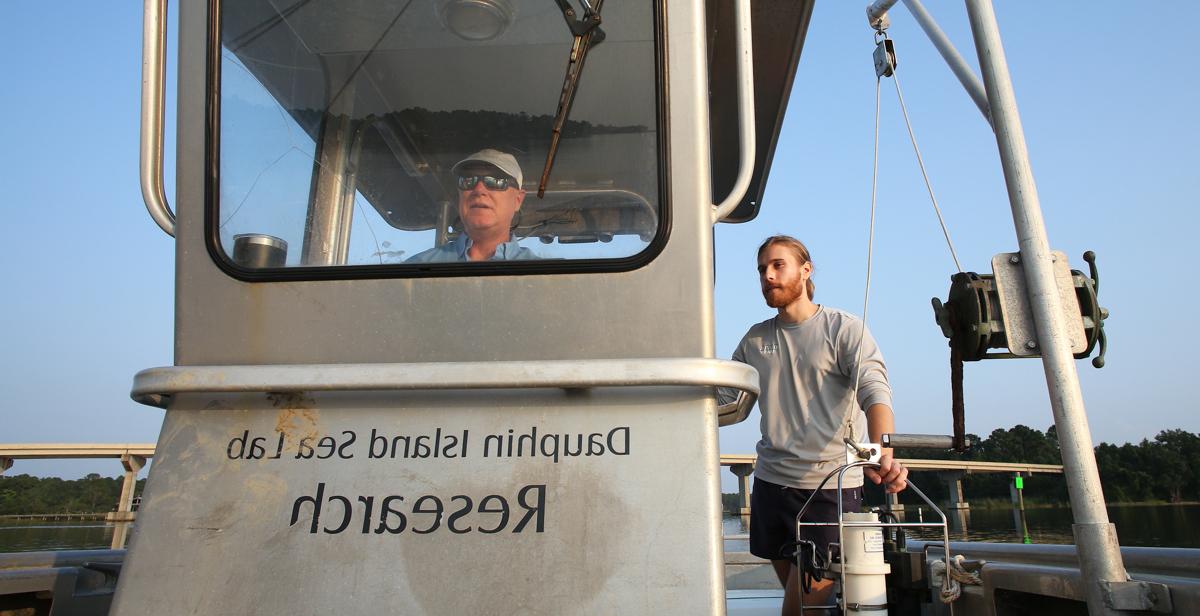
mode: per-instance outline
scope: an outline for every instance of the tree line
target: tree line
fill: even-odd
[[[12,476],[0,475],[0,515],[59,513],[102,513],[116,510],[121,492],[122,477],[107,478],[93,472],[80,479],[70,480],[54,477],[41,478],[23,474]],[[144,480],[138,482],[135,494],[140,493]]]
[[[1108,503],[1200,501],[1200,476],[1189,471],[1200,463],[1200,435],[1177,429],[1160,431],[1153,439],[1119,445],[1100,443],[1094,450],[1105,498]],[[1058,437],[1054,425],[1044,432],[1022,425],[995,430],[986,438],[968,435],[974,446],[965,453],[897,449],[897,457],[1053,464],[1062,464]],[[1002,473],[967,474],[962,482],[966,499],[1009,499],[1013,475]],[[1061,474],[1037,474],[1024,479],[1024,495],[1027,502],[1067,503],[1069,499],[1065,479]],[[936,502],[943,502],[949,497],[946,482],[938,478],[935,472],[913,473],[914,481]],[[920,502],[915,494],[904,494],[901,499],[903,503]]]

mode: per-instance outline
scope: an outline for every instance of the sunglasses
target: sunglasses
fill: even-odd
[[[502,191],[512,187],[517,187],[516,179],[506,177],[496,177],[488,175],[481,176],[461,176],[457,178],[457,185],[459,190],[466,191],[472,190],[481,180],[487,190],[494,191]]]

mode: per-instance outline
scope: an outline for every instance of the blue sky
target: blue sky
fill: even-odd
[[[1194,289],[1172,284],[1191,261],[1190,245],[1197,219],[1196,126],[1190,117],[1198,89],[1182,63],[1186,41],[1170,33],[1182,3],[1094,2],[1082,11],[1079,3],[1001,1],[996,7],[1052,247],[1068,254],[1074,267],[1087,271],[1080,254],[1093,249],[1098,255],[1110,350],[1104,370],[1077,361],[1093,437],[1098,442],[1135,442],[1169,428],[1200,431],[1194,403],[1181,384],[1189,382],[1195,362],[1179,343],[1186,335],[1179,319],[1197,299]],[[752,271],[754,242],[774,232],[791,232],[809,242],[817,268],[817,301],[861,312],[865,267],[875,83],[870,58],[872,43],[858,3],[826,2],[817,5],[764,204],[764,214],[748,225],[718,228],[718,348],[729,354],[748,323],[767,318]],[[947,434],[951,430],[948,351],[932,320],[930,297],[946,298],[953,266],[920,177],[891,84],[884,83],[876,257],[869,323],[887,358],[895,396],[898,430]],[[964,269],[987,273],[993,254],[1015,250],[1016,239],[994,137],[983,118],[904,8],[895,9],[890,34],[896,43],[901,83],[926,164]],[[1006,360],[971,363],[965,367],[967,430],[981,435],[1020,423],[1044,430],[1053,424],[1040,360]],[[931,0],[925,4],[972,66],[976,61],[963,3]],[[749,451],[758,426],[744,425],[722,432],[722,451]]]
[[[142,3],[8,1],[0,41],[7,68],[0,110],[9,121],[2,134],[0,200],[9,253],[1,266],[7,287],[0,315],[6,325],[0,350],[0,442],[154,442],[162,411],[133,403],[127,395],[133,374],[142,368],[172,364],[173,241],[153,224],[142,205],[137,173]],[[1108,366],[1100,371],[1078,362],[1094,440],[1133,442],[1173,427],[1200,433],[1200,423],[1187,388],[1195,362],[1183,345],[1196,292],[1185,284],[1194,255],[1190,245],[1197,221],[1197,130],[1192,111],[1199,88],[1191,77],[1191,38],[1174,26],[1189,8],[1184,2],[1035,3],[1000,0],[997,9],[1052,246],[1083,268],[1082,251],[1097,251],[1103,283],[1101,301],[1110,310]],[[814,253],[818,302],[860,313],[864,279],[874,103],[873,43],[860,2],[822,2],[816,8],[760,218],[750,223],[717,228],[717,354],[728,356],[749,324],[771,317],[758,292],[752,252],[764,236],[781,232],[804,238]],[[884,83],[875,274],[869,322],[886,355],[896,396],[897,425],[900,431],[946,433],[950,430],[948,351],[930,313],[929,298],[946,296],[953,267],[916,167],[891,83]],[[920,145],[965,269],[988,273],[992,254],[1015,250],[1015,236],[993,136],[981,116],[904,9],[897,8],[890,33],[898,49],[900,78]],[[1019,423],[1045,430],[1052,422],[1040,361],[985,361],[966,365],[967,429],[980,435]],[[962,2],[929,0],[926,5],[972,65],[975,59]],[[119,473],[116,461],[49,462],[19,461],[10,472],[76,477],[88,472]],[[757,414],[720,434],[723,452],[751,453],[757,437]],[[174,162],[167,156],[169,196]],[[171,82],[167,110],[175,109]]]

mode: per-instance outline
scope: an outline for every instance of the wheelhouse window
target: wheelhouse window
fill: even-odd
[[[221,257],[243,270],[385,266],[397,273],[427,271],[432,263],[458,263],[457,268],[530,262],[554,264],[576,260],[627,260],[642,253],[666,232],[660,200],[660,150],[654,3],[604,2],[598,25],[588,28],[580,0],[566,0],[575,10],[568,18],[557,0],[220,0],[219,57],[214,56],[215,91],[212,159],[217,166],[209,207],[210,235]],[[538,195],[569,70],[579,72],[574,101],[561,124],[560,138],[542,197]],[[593,41],[581,63],[570,64],[575,30]]]

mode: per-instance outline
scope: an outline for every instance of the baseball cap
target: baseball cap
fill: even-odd
[[[470,163],[483,163],[492,165],[515,179],[518,185],[524,184],[522,171],[514,156],[498,150],[489,148],[478,151],[455,164],[452,168],[452,174],[458,175],[461,168]]]

